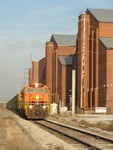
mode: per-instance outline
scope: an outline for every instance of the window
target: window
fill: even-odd
[[[36,92],[41,93],[43,92],[43,88],[28,88],[30,89],[26,89],[25,92],[26,93],[38,93]]]
[[[48,93],[48,89],[44,89],[44,93]]]

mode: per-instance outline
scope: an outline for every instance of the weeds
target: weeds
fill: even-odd
[[[63,145],[53,146],[51,145],[49,149],[50,150],[65,150]]]
[[[101,129],[102,129],[102,130],[113,131],[113,124],[109,124],[101,122],[99,122],[94,126]]]
[[[86,128],[90,126],[90,123],[84,120],[81,120],[79,123],[80,128],[81,127],[85,127]]]

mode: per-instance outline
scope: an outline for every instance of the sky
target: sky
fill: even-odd
[[[23,86],[28,83],[28,69],[31,65],[31,54],[33,60],[39,60],[45,57],[45,43],[50,40],[52,34],[77,34],[78,22],[78,16],[89,8],[98,8],[113,9],[113,0],[0,0],[0,100],[9,100],[14,97]]]

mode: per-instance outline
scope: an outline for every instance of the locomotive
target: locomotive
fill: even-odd
[[[25,115],[27,118],[28,119],[41,119],[47,117],[49,113],[50,109],[50,92],[49,88],[45,85],[41,83],[34,83],[30,85],[27,85],[23,88],[21,92],[18,93],[18,111]]]

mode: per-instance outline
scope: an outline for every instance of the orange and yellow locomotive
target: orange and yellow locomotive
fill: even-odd
[[[49,104],[50,98],[50,91],[48,87],[41,83],[33,83],[35,84],[28,85],[24,87],[22,91],[18,94],[18,110],[24,113],[25,116],[29,119],[35,119],[44,118],[48,115],[50,108],[50,102]]]

